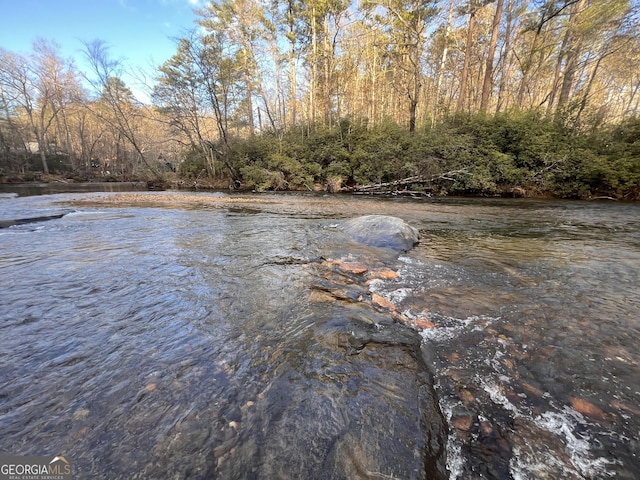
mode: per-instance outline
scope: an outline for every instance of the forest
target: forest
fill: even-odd
[[[99,39],[85,41],[82,62],[63,58],[54,39],[35,39],[31,52],[15,52],[0,47],[0,182],[38,181],[144,180],[159,186],[269,190],[316,190],[423,195],[543,196],[564,198],[640,200],[640,5],[637,0],[286,0],[217,0],[199,10],[194,28],[175,42],[175,54],[145,80],[147,94],[141,99],[123,79],[130,66],[110,54],[109,45]]]

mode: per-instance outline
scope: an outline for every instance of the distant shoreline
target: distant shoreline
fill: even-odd
[[[379,196],[383,197],[434,198],[447,198],[448,196],[435,193],[397,189],[365,191],[361,189],[365,185],[358,185],[342,188],[337,191],[331,191],[327,186],[320,184],[315,184],[313,189],[283,190],[256,190],[249,187],[234,189],[230,189],[226,182],[208,182],[192,183],[179,179],[167,180],[164,184],[154,180],[133,179],[129,180],[114,180],[100,177],[96,177],[79,180],[71,179],[59,174],[39,174],[34,178],[25,178],[21,176],[0,176],[0,192],[5,193],[15,192],[19,195],[25,190],[32,188],[39,188],[53,191],[38,193],[24,193],[28,195],[50,193],[115,192],[125,192],[129,186],[132,191],[166,191],[212,193],[218,192],[248,194],[312,192],[331,194],[343,194],[365,197]],[[621,201],[627,203],[635,203],[635,199],[620,199],[609,196],[596,196],[591,198],[579,199],[558,197],[547,193],[520,188],[491,195],[471,193],[455,195],[455,197],[470,198],[523,198],[545,200]]]

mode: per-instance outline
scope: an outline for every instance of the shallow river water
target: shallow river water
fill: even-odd
[[[640,293],[640,206],[632,204],[479,199],[389,199],[342,196],[182,194],[164,193],[0,196],[0,220],[66,214],[59,219],[0,228],[0,452],[16,455],[62,455],[71,460],[76,478],[361,478],[640,479]],[[421,244],[403,255],[354,243],[337,228],[341,220],[363,214],[387,214],[402,218],[421,231]]]

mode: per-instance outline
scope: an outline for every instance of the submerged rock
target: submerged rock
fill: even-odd
[[[47,221],[61,218],[69,212],[65,212],[63,213],[35,217],[12,219],[4,220],[0,220],[0,229],[7,228],[14,226]]]
[[[450,477],[446,464],[447,425],[441,412],[427,359],[434,357],[418,332],[398,320],[402,315],[391,301],[368,289],[366,283],[370,274],[393,279],[398,274],[378,259],[350,255],[345,257],[315,262],[307,267],[309,292],[307,299],[295,296],[295,304],[288,308],[286,334],[277,336],[277,342],[263,347],[264,361],[259,362],[263,378],[244,389],[260,385],[258,393],[252,396],[252,409],[245,408],[237,430],[224,423],[223,429],[237,437],[237,441],[224,450],[213,452],[217,460],[203,478],[233,479],[240,478],[298,478],[321,480],[396,478],[420,480],[444,480]]]
[[[308,319],[309,325],[287,339],[285,353],[277,357],[277,367],[267,386],[258,396],[254,407],[243,422],[254,426],[250,431],[238,430],[239,440],[232,451],[236,459],[217,463],[215,470],[204,476],[223,479],[248,478],[300,478],[322,480],[393,478],[424,480],[444,480],[449,477],[446,467],[446,429],[430,374],[424,362],[419,334],[391,320],[390,316],[370,309],[363,303],[330,302]]]
[[[419,241],[419,234],[418,230],[408,224],[403,220],[396,217],[381,215],[368,215],[351,219],[345,222],[342,226],[342,231],[349,235],[358,242],[371,246],[391,249],[398,252],[406,252],[412,249]]]

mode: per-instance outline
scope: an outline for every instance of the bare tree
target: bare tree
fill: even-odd
[[[365,7],[370,11],[375,24],[385,32],[388,38],[387,55],[392,59],[399,74],[397,84],[398,88],[402,89],[408,101],[409,131],[414,133],[416,126],[416,114],[424,81],[423,60],[426,51],[427,41],[426,34],[428,26],[435,17],[437,10],[434,0],[383,0],[379,1],[373,0],[365,3]]]
[[[162,66],[159,85],[154,94],[154,99],[171,117],[171,123],[186,134],[192,145],[196,145],[208,154],[214,154],[224,163],[233,179],[237,181],[239,177],[229,158],[231,150],[230,139],[230,119],[240,105],[238,91],[244,74],[241,62],[231,53],[226,51],[223,36],[213,33],[202,37],[194,35],[190,38],[180,39],[178,53]],[[217,139],[211,137],[206,127],[206,117],[214,116]]]
[[[122,73],[122,67],[121,62],[109,58],[108,48],[105,42],[100,40],[85,43],[85,54],[94,75],[86,77],[99,95],[101,105],[105,107],[104,109],[94,108],[92,112],[117,131],[119,135],[127,141],[137,154],[140,160],[149,171],[158,179],[162,179],[161,175],[149,162],[145,154],[145,148],[140,127],[140,121],[142,116],[141,107],[121,79]]]
[[[64,86],[57,80],[66,75],[67,64],[60,59],[57,53],[59,47],[55,44],[49,43],[39,39],[34,45],[35,52],[31,57],[27,57],[0,49],[0,83],[5,99],[9,104],[9,108],[15,108],[24,112],[28,121],[30,129],[36,139],[44,173],[49,173],[47,158],[48,146],[47,135],[59,112],[64,106]]]

